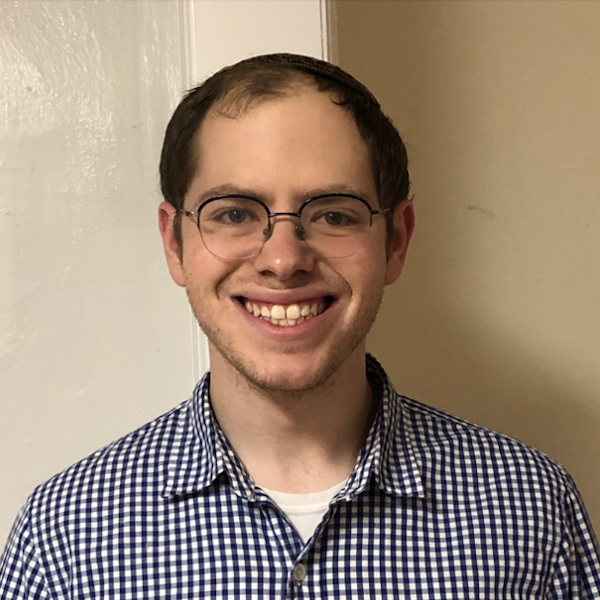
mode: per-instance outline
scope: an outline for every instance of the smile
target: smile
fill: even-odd
[[[298,325],[306,321],[323,313],[330,304],[331,299],[323,299],[308,303],[302,303],[286,305],[260,303],[241,298],[240,300],[248,312],[259,318],[269,321],[274,325],[283,326],[291,326]]]

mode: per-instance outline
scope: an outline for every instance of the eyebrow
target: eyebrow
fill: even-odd
[[[199,205],[208,200],[215,197],[227,195],[236,195],[247,196],[261,200],[268,205],[270,200],[265,194],[253,188],[249,188],[232,184],[222,184],[213,187],[205,191],[196,197],[195,201]],[[348,194],[360,197],[370,202],[378,200],[365,191],[357,189],[342,183],[336,183],[309,189],[295,196],[300,203],[320,195],[340,193],[341,194]]]

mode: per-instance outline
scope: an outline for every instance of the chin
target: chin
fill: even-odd
[[[217,354],[220,358],[216,361],[224,366],[229,378],[238,379],[256,390],[263,392],[290,395],[302,394],[328,385],[330,381],[343,363],[344,357],[337,352],[324,357],[313,352],[308,356],[304,356],[300,353],[293,354],[265,352],[259,354],[258,360],[243,353],[236,352],[232,347],[217,346],[213,343],[211,347],[211,357]]]
[[[244,361],[229,361],[232,365],[249,383],[252,387],[266,392],[299,393],[307,392],[325,386],[337,369],[338,365],[333,364],[301,365],[291,357],[292,365],[279,365],[275,368],[266,368],[262,365],[250,364]],[[283,362],[291,362],[289,358]]]

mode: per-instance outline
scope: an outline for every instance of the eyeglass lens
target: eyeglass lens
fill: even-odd
[[[231,196],[212,200],[201,207],[198,219],[198,225],[205,245],[212,254],[225,259],[236,259],[247,258],[258,255],[266,239],[279,218],[298,218],[293,216],[269,216],[267,209],[259,202],[250,198],[236,197]],[[350,256],[359,250],[369,232],[371,224],[371,212],[367,205],[356,198],[340,196],[328,196],[311,200],[301,206],[300,219],[301,237],[315,251],[329,258],[340,258]]]

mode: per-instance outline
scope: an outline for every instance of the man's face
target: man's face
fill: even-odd
[[[161,226],[170,270],[175,282],[185,287],[196,318],[209,340],[212,374],[231,372],[231,366],[248,381],[262,389],[296,391],[312,389],[327,382],[350,357],[364,357],[366,335],[378,311],[385,286],[396,279],[401,270],[412,225],[412,208],[405,202],[397,212],[398,238],[392,245],[391,257],[386,260],[385,219],[376,216],[367,240],[354,256],[332,259],[317,254],[295,235],[295,218],[276,217],[273,232],[257,257],[237,261],[218,259],[205,248],[194,219],[182,217],[183,246],[179,260],[173,234],[173,207],[163,202],[160,211]],[[210,112],[200,130],[197,141],[198,169],[185,199],[186,210],[197,210],[202,201],[214,195],[241,192],[263,200],[273,212],[296,212],[305,199],[327,192],[351,192],[367,200],[373,208],[379,208],[368,152],[350,115],[332,102],[328,95],[306,87],[284,98],[262,102],[235,119]],[[310,312],[310,317],[295,319],[292,325],[273,324],[272,319],[284,310],[287,316]]]

